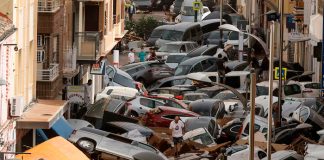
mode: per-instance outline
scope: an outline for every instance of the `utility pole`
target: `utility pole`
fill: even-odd
[[[276,126],[274,127],[279,127],[281,126],[282,108],[282,102],[281,104],[282,96],[282,68],[283,50],[283,36],[284,26],[283,21],[284,23],[284,16],[283,18],[284,12],[284,0],[280,0],[279,2],[280,10],[280,37],[280,41],[278,46],[279,46],[279,79],[279,94],[278,99],[279,113],[278,114],[279,120],[277,121],[281,123],[277,124],[280,126]]]
[[[250,150],[249,156],[249,160],[254,160],[254,134],[255,116],[255,106],[256,88],[256,75],[255,70],[253,67],[250,72],[250,107],[250,117],[249,134],[249,152]]]
[[[198,10],[196,9],[194,9],[194,14],[195,12],[194,18],[194,22],[195,22],[199,21],[197,20],[198,16]],[[197,3],[197,0],[196,1]],[[195,8],[195,5],[194,6]]]
[[[272,116],[273,106],[272,108],[273,102],[273,92],[272,94],[273,88],[273,58],[274,54],[273,50],[274,38],[274,27],[275,23],[276,22],[272,21],[270,23],[270,41],[269,45],[270,50],[269,61],[269,87],[268,91],[269,95],[268,112],[268,122],[267,141],[267,156],[268,160],[271,160],[271,152],[272,144],[271,146],[272,140]]]
[[[223,0],[220,0],[220,25],[222,25],[223,15]],[[220,30],[220,35],[219,48],[224,48],[223,43],[223,32],[224,31]]]

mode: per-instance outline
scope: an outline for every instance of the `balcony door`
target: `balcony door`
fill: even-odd
[[[85,31],[99,31],[99,5],[85,5]]]

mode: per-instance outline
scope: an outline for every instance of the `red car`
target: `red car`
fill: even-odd
[[[184,109],[188,109],[188,105],[181,101],[177,99],[173,98],[164,97],[162,96],[149,95],[147,96],[146,97],[159,100],[164,102],[166,106],[169,106],[175,108]]]
[[[195,117],[199,116],[199,115],[193,112],[189,111],[185,109],[181,109],[170,107],[164,106],[160,106],[154,109],[149,112],[148,111],[144,117],[143,116],[143,121],[146,126],[153,127],[169,127],[170,123],[174,120],[175,116],[186,117]]]

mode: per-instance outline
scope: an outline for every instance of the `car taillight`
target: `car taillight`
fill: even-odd
[[[176,96],[174,97],[179,100],[183,100],[183,96],[181,95]]]

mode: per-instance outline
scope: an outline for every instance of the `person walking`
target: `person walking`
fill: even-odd
[[[130,64],[135,62],[135,57],[134,50],[135,49],[131,48],[129,53],[128,54],[128,63]]]
[[[128,16],[130,21],[133,21],[132,17],[133,19],[133,14],[136,14],[136,7],[134,2],[132,1],[134,0],[131,0],[129,5],[128,8]]]
[[[84,95],[84,99],[85,107],[87,107],[91,104],[92,90],[92,79],[89,79],[87,83],[83,85],[85,86],[84,87],[85,91],[84,89],[85,94]]]
[[[183,139],[184,127],[184,123],[181,121],[179,116],[175,116],[175,118],[170,124],[169,130],[170,129],[172,131],[172,135],[173,141],[175,148],[175,157],[178,157],[179,156],[178,152],[178,148],[180,148],[180,144],[182,143]]]
[[[219,59],[218,61],[217,59],[216,66],[217,64],[217,69],[220,80],[220,84],[221,83],[225,84],[225,81],[226,69],[224,65],[224,61],[223,59]]]
[[[141,48],[141,52],[138,53],[140,54],[138,54],[140,62],[144,62],[145,61],[146,53],[144,50],[144,49],[143,45]]]

